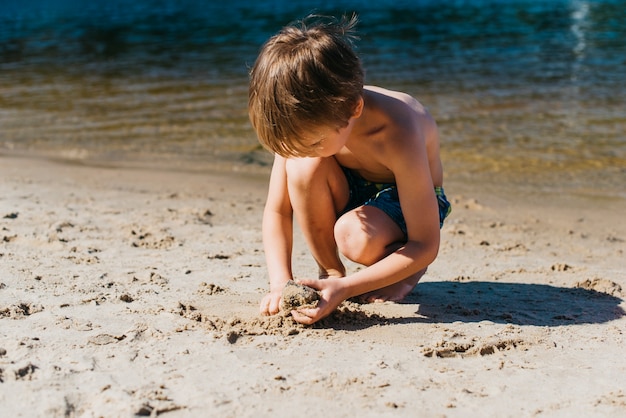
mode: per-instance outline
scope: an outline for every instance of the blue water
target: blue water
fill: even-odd
[[[441,125],[444,158],[452,173],[461,176],[497,173],[509,182],[522,182],[556,173],[567,182],[583,177],[600,179],[612,187],[626,179],[626,0],[570,1],[497,0],[333,1],[278,0],[270,1],[120,1],[3,1],[0,13],[0,151],[42,153],[85,159],[117,159],[184,160],[208,165],[231,164],[262,166],[269,160],[257,146],[246,116],[247,73],[262,43],[285,24],[313,12],[334,15],[357,13],[360,19],[358,49],[366,69],[367,82],[410,92],[427,105]]]
[[[424,82],[437,84],[444,88],[470,87],[479,89],[494,82],[499,86],[570,83],[574,77],[580,87],[601,87],[603,93],[612,88],[622,89],[626,56],[626,2],[616,0],[594,1],[501,1],[493,0],[453,1],[431,0],[416,1],[380,0],[375,2],[347,1],[331,2],[332,7],[322,6],[330,2],[276,0],[259,2],[236,0],[226,2],[180,1],[41,1],[10,1],[0,9],[0,35],[2,68],[35,71],[50,67],[62,71],[93,71],[102,74],[163,71],[181,75],[204,73],[216,78],[246,75],[246,64],[254,60],[259,45],[284,24],[313,12],[336,15],[355,12],[360,16],[361,52],[367,68],[380,79],[411,83]]]

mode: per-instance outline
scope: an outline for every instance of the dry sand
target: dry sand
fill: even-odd
[[[624,260],[626,234],[625,201],[564,196],[522,196],[476,193],[466,186],[449,181],[446,190],[455,205],[443,231],[440,256],[406,302],[365,305],[346,303],[339,311],[313,327],[303,327],[282,316],[258,317],[258,304],[268,283],[259,230],[267,177],[82,166],[0,156],[0,416],[85,417],[164,416],[168,417],[325,416],[339,417],[430,416],[626,416],[626,271]],[[294,253],[296,274],[301,277],[316,271],[299,234]]]

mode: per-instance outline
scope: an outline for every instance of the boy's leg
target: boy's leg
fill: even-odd
[[[339,257],[333,231],[337,215],[347,204],[349,197],[349,191],[347,181],[341,168],[334,158],[313,158],[291,159],[287,161],[286,169],[289,195],[295,216],[312,253],[320,269],[320,277],[343,277],[345,273],[345,268]]]
[[[350,260],[366,266],[372,265],[403,246],[404,234],[395,221],[379,208],[372,206],[361,206],[340,217],[335,226],[334,234],[340,252]],[[367,302],[384,301],[399,301],[409,294],[427,270],[425,269],[401,281],[389,286],[366,293],[362,296]]]

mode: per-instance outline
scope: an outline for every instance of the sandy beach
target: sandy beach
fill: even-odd
[[[312,327],[302,327],[284,316],[259,317],[258,304],[268,284],[259,229],[268,176],[258,175],[88,166],[47,160],[0,156],[0,417],[119,417],[142,416],[189,417],[389,416],[430,417],[626,416],[626,289],[624,200],[562,195],[552,196],[481,192],[479,187],[448,180],[446,188],[454,209],[444,228],[439,257],[406,302],[363,305],[347,301],[335,314]],[[299,233],[294,252],[296,277],[311,276],[316,270]]]

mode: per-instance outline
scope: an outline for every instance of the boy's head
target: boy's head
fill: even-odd
[[[359,58],[352,49],[352,32],[357,21],[356,17],[339,20],[311,16],[297,24],[287,26],[265,43],[250,73],[249,102],[249,117],[262,145],[271,151],[284,157],[310,156],[310,142],[320,130],[337,129],[347,126],[361,100],[363,89],[363,72]]]

